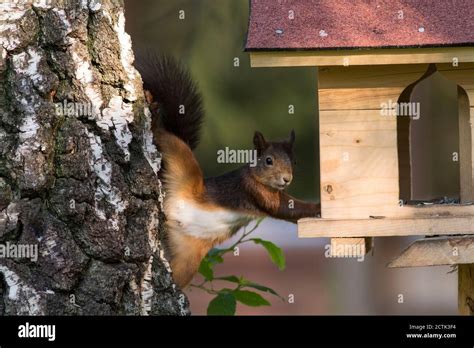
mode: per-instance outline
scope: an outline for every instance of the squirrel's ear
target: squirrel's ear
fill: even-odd
[[[254,146],[258,153],[259,156],[261,152],[266,149],[267,145],[267,143],[262,133],[258,131],[255,131],[255,133],[253,139]]]
[[[291,145],[293,145],[295,141],[295,133],[294,129],[292,129],[289,137],[288,142]]]

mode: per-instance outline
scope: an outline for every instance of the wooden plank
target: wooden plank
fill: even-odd
[[[382,116],[379,110],[343,110],[342,112],[338,110],[325,110],[321,112],[320,119],[320,124],[324,129],[325,134],[331,139],[336,139],[337,134],[340,132],[364,132],[383,131],[392,132],[396,130],[396,116]],[[363,143],[357,142],[355,143],[360,145],[361,147]],[[348,134],[344,134],[343,137],[346,138]],[[352,139],[357,141],[357,137]]]
[[[411,205],[399,206],[395,208],[390,205],[386,205],[377,210],[383,213],[379,215],[373,214],[373,206],[363,206],[349,209],[346,215],[341,219],[366,219],[371,216],[382,217],[390,219],[421,218],[436,218],[442,216],[446,217],[457,216],[474,216],[474,205],[444,204],[439,204],[435,205],[426,205],[422,206],[416,205]],[[343,209],[343,204],[340,206],[335,206],[334,209]]]
[[[396,103],[400,97],[403,90],[401,87],[391,87],[387,88],[363,88],[327,89],[319,89],[319,111],[336,110],[381,110],[383,104],[388,104],[389,102]]]
[[[441,237],[418,239],[409,246],[395,259],[387,266],[391,268],[416,267],[431,266],[446,265],[467,264],[474,263],[474,236],[464,236],[454,237],[451,236],[447,237]]]
[[[397,87],[402,91],[412,83],[418,80],[428,70],[428,64],[416,64],[412,65],[388,65],[372,67],[362,66],[338,67],[323,67],[318,69],[318,85],[320,90],[346,89],[345,93],[350,96],[352,90],[360,90],[362,96],[366,95],[370,96],[370,93],[381,93],[381,97],[385,97],[385,102],[390,99],[397,101],[401,92],[397,95]],[[470,105],[474,107],[474,65],[471,63],[465,63],[457,66],[446,64],[437,64],[438,71],[444,76],[450,80],[463,87],[466,91],[470,101]],[[323,104],[321,104],[321,109],[332,109]],[[368,105],[366,109],[372,109],[373,107]],[[366,91],[361,91],[367,88],[370,89]],[[331,93],[328,91],[322,93]]]
[[[382,116],[381,105],[389,101],[396,102],[405,88],[424,74],[428,64],[369,67],[337,67],[319,68],[318,73],[320,116],[319,114],[320,132],[321,190],[322,218],[367,218],[372,215],[396,215],[395,211],[399,211],[399,186],[397,136],[397,116]]]
[[[399,236],[424,235],[439,235],[474,234],[474,216],[453,216],[449,217],[411,218],[395,218],[391,219],[387,218],[353,219],[329,219],[307,218],[298,220],[298,236],[303,238],[316,237],[342,238],[343,237],[366,237]]]
[[[337,258],[359,258],[364,256],[372,250],[373,242],[373,238],[331,238],[331,243],[330,256]]]
[[[381,88],[398,87],[405,88],[409,84],[418,80],[427,71],[429,64],[411,64],[407,65],[383,65],[374,67],[360,66],[340,67],[336,66],[330,67],[322,67],[318,68],[318,77],[319,87],[323,89],[352,88]],[[474,63],[463,63],[456,67],[451,64],[436,64],[437,70],[448,78],[453,80],[461,85],[470,87],[474,83],[472,80],[473,77]]]
[[[439,72],[444,76],[460,85],[465,86],[469,88],[473,88],[474,84],[474,66],[470,63],[465,65],[456,67],[436,64]]]
[[[474,48],[470,47],[446,47],[442,48],[394,49],[344,50],[306,51],[253,52],[250,53],[251,67],[284,67],[307,66],[342,66],[365,65],[409,64],[436,63],[452,63],[455,56],[459,62],[474,62]]]
[[[460,315],[474,315],[474,264],[467,264],[463,265],[458,265],[458,310]]]
[[[407,86],[422,77],[428,68],[428,64],[367,67],[356,66],[346,67],[326,67],[318,69],[319,96],[321,133],[320,139],[321,159],[327,159],[331,172],[327,172],[322,165],[321,178],[325,181],[322,185],[323,218],[366,218],[370,215],[391,215],[390,210],[397,209],[399,194],[397,127],[397,120],[395,116],[382,116],[381,110],[382,104],[396,103]],[[348,141],[358,142],[359,147],[356,151],[356,156],[366,160],[360,167],[371,168],[367,180],[362,177],[356,178],[352,174],[358,163],[353,163],[351,169],[346,162],[344,167],[340,165],[333,170],[341,151],[337,152],[338,147],[347,149]],[[335,113],[325,111],[342,111],[339,117],[334,117]],[[324,196],[327,187],[332,188],[331,194]],[[373,167],[378,164],[385,168],[379,173],[380,169]],[[375,110],[369,117],[367,110]],[[383,180],[374,180],[383,174]],[[381,190],[376,192],[377,185],[381,185]],[[360,112],[349,111],[345,109],[356,109]],[[358,134],[365,134],[363,141]],[[329,145],[333,148],[332,152],[328,151]],[[338,190],[334,191],[336,185]]]
[[[399,195],[397,149],[396,117],[381,116],[379,111],[373,110],[352,110],[348,111],[320,111],[320,155],[322,218],[366,218],[370,215],[386,215],[388,211],[398,209]],[[367,209],[371,212],[366,214]]]
[[[441,71],[442,75],[451,80],[460,86],[464,89],[469,99],[470,106],[474,106],[474,69],[449,69],[451,70]]]
[[[419,79],[425,73],[428,68],[428,64],[412,64],[408,65],[383,65],[374,67],[362,66],[338,67],[339,66],[327,67],[318,67],[318,85],[320,89],[360,88],[391,88],[396,87],[404,89],[411,83]]]
[[[388,204],[384,204],[381,201],[381,207],[377,209],[378,214],[374,214],[374,209],[372,205],[368,206],[354,207],[347,209],[347,213],[340,219],[367,219],[371,216],[382,217],[390,219],[421,218],[427,218],[431,217],[436,218],[442,216],[474,216],[474,205],[449,205],[445,204],[424,206],[408,205],[396,208]],[[344,202],[340,202],[340,204],[329,209],[325,210],[326,215],[331,216],[336,209],[339,217],[339,211],[344,209]],[[328,218],[331,219],[339,219],[337,218]],[[383,196],[379,199],[382,200]]]

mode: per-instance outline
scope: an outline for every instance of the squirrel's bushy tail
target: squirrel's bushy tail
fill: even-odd
[[[152,52],[138,52],[136,55],[136,61],[135,65],[142,77],[144,85],[144,89],[149,91],[153,97],[154,102],[158,103],[158,115],[152,115],[155,117],[160,116],[160,126],[169,132],[175,135],[186,143],[192,150],[196,147],[199,141],[200,131],[203,120],[203,110],[202,99],[196,84],[192,79],[190,74],[179,62],[172,58],[164,56],[160,56]]]

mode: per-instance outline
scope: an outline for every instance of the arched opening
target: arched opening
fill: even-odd
[[[472,201],[472,171],[471,148],[471,134],[469,104],[469,99],[464,89],[443,76],[432,63],[425,74],[417,81],[405,89],[398,100],[397,109],[397,127],[399,166],[400,199],[407,204],[417,204],[421,202],[444,203],[464,203]]]

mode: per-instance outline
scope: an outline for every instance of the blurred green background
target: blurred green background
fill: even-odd
[[[235,168],[235,164],[217,164],[217,150],[225,148],[244,149],[252,147],[253,132],[258,129],[270,140],[286,138],[294,127],[296,134],[296,159],[295,178],[289,191],[299,197],[314,200],[319,196],[319,157],[315,150],[318,140],[317,133],[316,68],[289,68],[266,69],[250,67],[249,54],[244,51],[248,20],[249,0],[175,0],[142,0],[138,1],[126,1],[127,30],[132,37],[134,49],[153,49],[162,54],[174,56],[185,63],[198,83],[204,99],[206,114],[202,140],[196,154],[206,176],[214,176]],[[184,10],[185,20],[179,18],[180,10]],[[294,105],[294,114],[289,114],[289,105]],[[239,61],[239,67],[233,66],[237,57]]]

